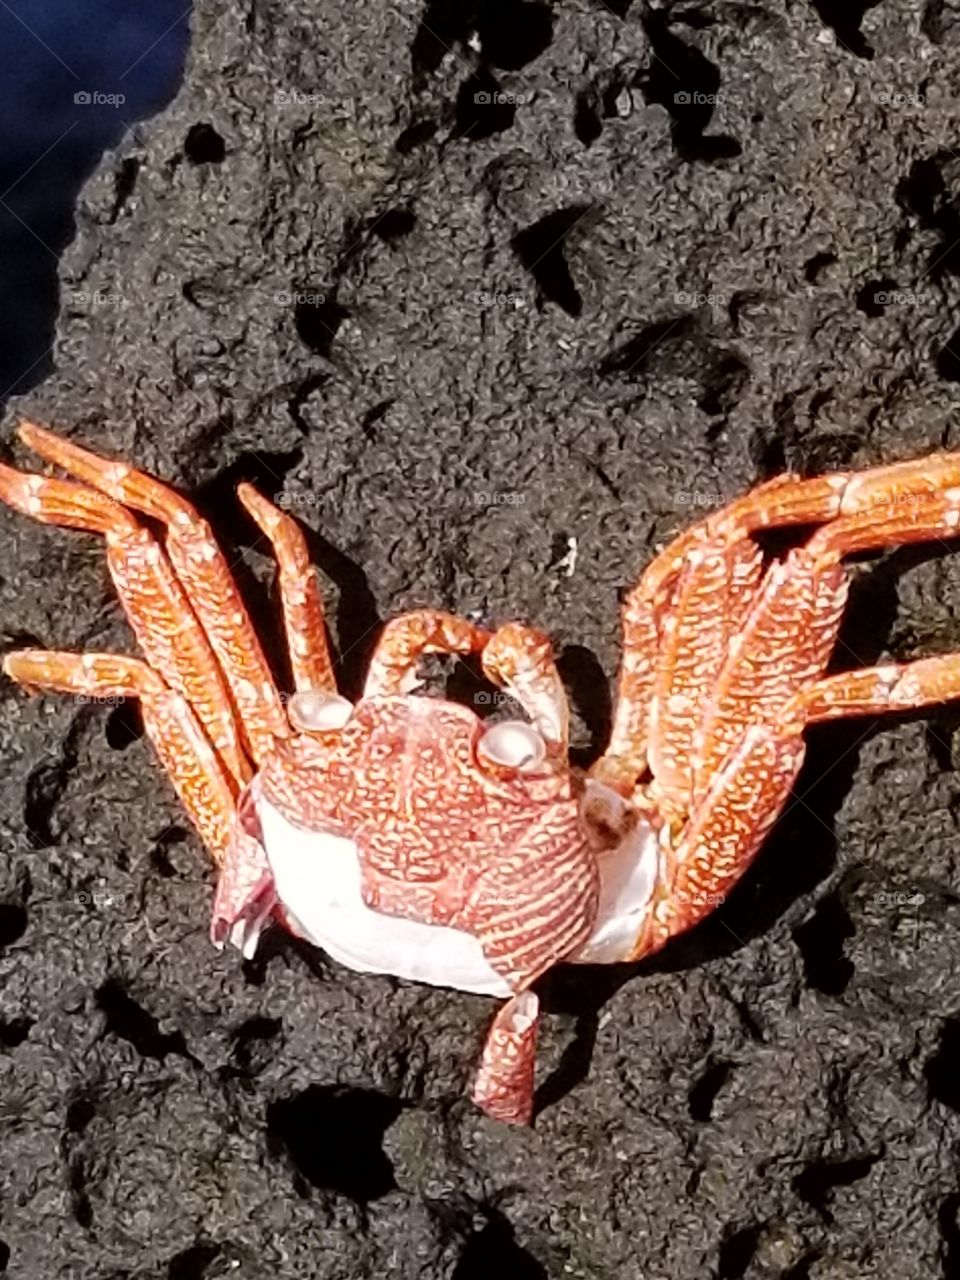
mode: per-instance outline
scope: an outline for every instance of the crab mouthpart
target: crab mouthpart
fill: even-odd
[[[576,963],[607,963],[623,961],[630,957],[646,917],[660,871],[660,841],[652,825],[610,788],[593,780],[588,780],[582,804],[582,808],[596,853],[601,883],[599,904],[593,930],[586,943],[572,960]]]

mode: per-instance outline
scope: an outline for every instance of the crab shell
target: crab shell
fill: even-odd
[[[345,724],[284,743],[252,785],[253,831],[261,844],[281,912],[290,928],[352,969],[387,974],[475,993],[506,997],[560,960],[601,962],[625,958],[634,943],[658,873],[658,840],[649,823],[632,821],[616,840],[602,838],[626,811],[623,800],[597,782],[582,782],[547,746],[531,726],[515,721],[486,726],[469,708],[428,696],[369,698],[346,710]],[[231,937],[251,954],[265,913],[255,910],[233,922]]]

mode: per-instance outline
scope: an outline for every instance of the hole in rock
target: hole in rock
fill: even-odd
[[[839,995],[844,991],[854,975],[855,966],[844,954],[844,941],[855,936],[855,929],[846,910],[836,896],[829,896],[821,902],[810,919],[793,931],[793,936],[802,956],[808,986],[827,995]]]
[[[951,337],[941,350],[937,358],[937,371],[944,380],[951,382],[960,382],[960,328]]]
[[[751,1226],[735,1230],[725,1238],[720,1247],[718,1258],[718,1280],[740,1280],[745,1274],[755,1254],[762,1230],[761,1226]]]
[[[499,1213],[490,1211],[488,1223],[470,1238],[453,1273],[452,1280],[487,1280],[498,1273],[513,1280],[548,1280],[548,1272],[529,1252],[521,1247],[515,1239],[512,1225]]]
[[[588,206],[572,206],[549,214],[515,236],[513,246],[523,266],[533,277],[544,299],[560,306],[569,316],[580,316],[582,309],[582,298],[573,280],[565,252],[567,239],[585,216]]]
[[[868,60],[873,58],[874,52],[861,31],[861,27],[867,11],[877,4],[880,0],[810,0],[813,8],[825,26],[833,30],[839,45],[860,58]]]
[[[869,317],[877,318],[885,314],[888,304],[895,300],[890,296],[898,291],[898,286],[896,282],[887,278],[867,281],[857,293],[855,301],[858,310]]]
[[[222,137],[212,125],[206,122],[194,124],[189,130],[184,141],[184,154],[190,162],[197,165],[222,163],[226,155],[226,146]]]
[[[28,1037],[30,1030],[33,1025],[33,1020],[24,1017],[7,1020],[0,1019],[0,1046],[7,1048],[15,1048],[22,1043]]]
[[[553,33],[553,15],[549,5],[532,0],[485,0],[478,18],[477,29],[484,60],[503,70],[519,70],[533,61],[549,47]]]
[[[105,731],[105,735],[108,745],[115,750],[124,750],[142,737],[144,730],[138,701],[134,700],[124,700],[113,709],[107,719]]]
[[[410,233],[416,225],[417,221],[416,215],[407,207],[402,206],[387,209],[371,221],[370,228],[379,238],[387,242],[398,239]]]
[[[924,1069],[929,1094],[931,1098],[960,1113],[960,1021],[952,1019],[945,1023],[941,1033],[937,1051],[927,1062]]]
[[[504,93],[498,81],[486,71],[481,70],[468,78],[461,86],[457,94],[455,135],[475,141],[486,139],[507,131],[514,123],[517,105],[512,95]]]
[[[308,348],[326,358],[330,357],[333,343],[341,324],[349,315],[349,311],[332,298],[328,298],[320,291],[305,289],[299,292],[306,300],[296,302],[294,312],[294,322],[297,334]]]
[[[174,1256],[167,1265],[166,1280],[206,1280],[210,1274],[210,1267],[220,1256],[222,1251],[220,1246],[212,1243],[199,1243]]]
[[[179,1031],[169,1034],[160,1032],[158,1021],[125,991],[115,979],[110,979],[99,988],[96,994],[96,1005],[106,1015],[106,1032],[114,1034],[131,1044],[142,1056],[161,1060],[170,1053],[190,1058],[184,1039]]]
[[[870,1154],[864,1157],[847,1160],[816,1161],[809,1164],[794,1180],[794,1187],[797,1193],[806,1203],[820,1211],[828,1221],[833,1221],[828,1209],[828,1202],[834,1189],[853,1185],[865,1177],[880,1158],[879,1154]]]
[[[708,1122],[712,1117],[712,1111],[715,1100],[721,1090],[732,1074],[732,1064],[721,1060],[707,1067],[689,1091],[688,1100],[691,1118],[702,1123]]]
[[[400,1113],[401,1103],[375,1091],[334,1086],[312,1085],[298,1095],[271,1103],[267,1110],[268,1136],[275,1150],[285,1150],[300,1178],[315,1188],[336,1190],[361,1204],[374,1200],[396,1188],[392,1165],[383,1150],[383,1133]]]
[[[25,931],[27,926],[27,913],[21,905],[10,903],[0,903],[0,948],[6,947],[19,939]]]

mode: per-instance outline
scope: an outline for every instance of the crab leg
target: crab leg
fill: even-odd
[[[169,775],[179,797],[217,866],[223,863],[229,849],[235,814],[235,786],[184,695],[169,688],[155,671],[137,659],[119,655],[37,650],[24,650],[4,656],[2,669],[10,678],[26,686],[97,697],[127,697],[140,699],[145,730]]]
[[[510,999],[498,1012],[488,1033],[472,1092],[473,1101],[495,1120],[522,1125],[529,1124],[532,1118],[536,1047],[540,1003],[532,991],[524,991]]]
[[[839,673],[822,679],[797,695],[785,714],[788,720],[799,714],[808,724],[850,716],[910,711],[960,698],[960,654],[950,654],[899,664],[892,664]]]
[[[691,763],[699,746],[692,741],[699,730],[698,710],[707,704],[727,647],[736,637],[752,595],[759,589],[761,563],[750,536],[760,529],[803,524],[819,524],[862,513],[875,528],[877,512],[901,509],[960,486],[960,454],[943,454],[858,473],[839,473],[809,480],[783,475],[763,485],[679,535],[649,566],[624,603],[623,653],[610,746],[592,772],[628,795],[654,758],[667,805],[681,811],[690,797]],[[892,530],[867,545],[905,540]]]
[[[636,586],[625,597],[622,616],[621,665],[618,673],[613,724],[607,752],[592,768],[591,774],[629,796],[649,765],[651,717],[662,738],[660,769],[677,768],[684,755],[673,740],[689,730],[690,709],[716,673],[711,668],[716,653],[708,653],[701,663],[687,637],[702,610],[715,613],[697,633],[700,642],[715,650],[727,637],[732,597],[749,592],[752,552],[736,547],[759,527],[823,521],[835,514],[838,490],[850,476],[827,477],[806,481],[783,475],[761,485],[720,512],[697,523],[675,538],[647,567]],[[677,656],[682,651],[693,659],[678,676],[669,707],[662,705],[662,685],[670,680]],[[689,783],[683,774],[670,780],[679,796]],[[677,608],[677,579],[688,569],[681,590],[685,609]],[[656,682],[661,685],[660,705],[654,706]]]
[[[240,501],[272,545],[279,570],[279,582],[290,661],[296,692],[303,694],[316,692],[336,693],[336,685],[328,644],[321,596],[302,530],[290,516],[278,509],[249,484],[240,484],[237,491]]]
[[[569,731],[569,710],[567,698],[554,660],[550,640],[544,633],[519,623],[509,623],[499,627],[482,652],[483,670],[491,682],[507,690],[523,708],[544,739],[564,754],[567,750]]]
[[[714,774],[748,725],[775,716],[791,697],[821,675],[834,647],[849,583],[840,561],[855,551],[956,536],[960,522],[960,487],[939,492],[918,493],[881,503],[823,526],[807,543],[770,569],[738,634],[731,640],[723,669],[705,701],[707,712],[692,740],[695,771],[693,797],[703,796]]]
[[[117,502],[143,512],[165,525],[167,554],[212,646],[234,698],[243,733],[258,765],[271,752],[275,739],[289,736],[289,726],[259,642],[225,560],[207,524],[186,500],[153,478],[120,462],[110,462],[34,424],[22,423],[19,433],[24,442],[44,459],[68,471]]]
[[[508,623],[492,633],[454,615],[440,611],[422,610],[402,615],[386,625],[371,661],[364,696],[408,693],[418,684],[416,666],[423,653],[481,653],[484,672],[493,683],[505,689],[518,701],[547,742],[566,750],[569,716],[566,696],[553,659],[549,639],[541,632],[519,623]]]
[[[417,664],[424,653],[467,654],[482,650],[491,636],[488,631],[454,615],[438,610],[418,610],[401,615],[386,624],[372,656],[364,689],[364,697],[407,694],[420,683],[417,673]]]
[[[63,525],[101,534],[106,540],[108,566],[119,598],[147,659],[171,688],[187,697],[225,766],[239,788],[250,778],[250,768],[239,741],[226,686],[208,641],[159,543],[121,505],[86,485],[21,472],[0,464],[0,501],[44,523]]]
[[[752,725],[712,781],[676,849],[663,851],[666,873],[657,889],[648,919],[629,959],[639,959],[711,912],[747,869],[788,797],[790,785],[801,763],[804,749],[801,733],[807,724],[850,716],[910,711],[960,698],[960,653],[840,673],[821,679],[798,691],[771,723]]]
[[[675,934],[682,932],[714,910],[749,866],[782,809],[805,753],[801,729],[768,724],[752,725],[713,778],[709,788],[692,814],[676,847],[661,850],[661,872],[645,923],[632,950],[622,959],[636,960],[662,946]]]
[[[508,1122],[529,1123],[533,1104],[534,1061],[539,1003],[529,988],[545,972],[567,956],[574,955],[590,934],[596,915],[600,886],[596,860],[581,860],[570,847],[569,834],[559,812],[547,805],[537,820],[509,850],[509,856],[482,871],[473,886],[464,913],[491,966],[508,981],[515,994],[499,1011],[489,1033],[472,1096],[490,1114]],[[532,878],[528,869],[535,863],[539,874]]]

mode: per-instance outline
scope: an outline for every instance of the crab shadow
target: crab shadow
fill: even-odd
[[[547,973],[537,986],[544,1011],[575,1017],[573,1035],[558,1064],[537,1090],[536,1112],[559,1101],[588,1076],[602,1009],[622,987],[640,977],[687,971],[737,952],[765,933],[833,872],[837,858],[836,815],[853,785],[863,744],[892,721],[891,716],[857,718],[816,727],[808,732],[806,758],[787,805],[753,865],[724,904],[693,929],[675,939],[659,954],[635,964],[596,966],[563,965]],[[913,546],[900,549],[867,568],[853,580],[837,648],[837,670],[875,664],[881,656],[897,614],[899,580],[908,570],[943,557],[943,547]],[[896,717],[900,720],[930,720],[928,712]]]

